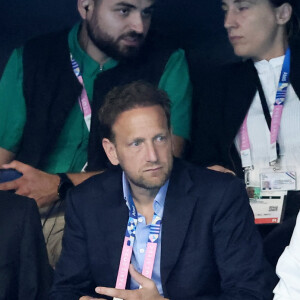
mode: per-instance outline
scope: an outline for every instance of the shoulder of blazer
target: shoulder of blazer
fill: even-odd
[[[118,203],[123,200],[122,177],[122,171],[120,167],[116,167],[105,171],[97,175],[91,177],[80,184],[71,189],[66,199],[68,203],[69,200],[76,206],[78,210],[87,209],[90,207],[95,205],[99,206],[106,205],[101,199],[109,199],[109,203],[114,204]]]
[[[181,159],[175,158],[174,160],[174,164],[170,179],[170,183],[169,188],[171,187],[178,190],[179,193],[183,192],[187,193],[192,192],[192,194],[198,195],[199,190],[206,190],[210,188],[213,189],[215,188],[213,187],[226,188],[231,181],[236,180],[236,177],[231,175],[232,174],[227,174],[210,170],[204,167],[199,166],[185,161]]]

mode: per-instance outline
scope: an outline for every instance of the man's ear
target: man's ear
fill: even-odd
[[[107,156],[110,161],[113,165],[118,165],[119,163],[119,162],[116,150],[115,144],[110,141],[109,139],[105,138],[102,141],[102,145]]]
[[[94,5],[94,1],[92,0],[77,0],[77,7],[80,15],[83,20],[85,20],[87,16],[88,11],[92,10]]]
[[[276,14],[277,24],[281,25],[285,25],[291,19],[292,13],[292,7],[289,3],[285,3],[280,6],[276,8]]]

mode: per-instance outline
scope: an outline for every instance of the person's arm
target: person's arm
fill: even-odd
[[[0,160],[0,168],[2,164],[10,162],[14,157],[14,153],[17,153],[20,142],[22,137],[24,125],[26,120],[26,111],[25,100],[23,94],[23,68],[22,59],[23,49],[19,48],[13,51],[7,63],[0,82]]]
[[[263,299],[264,288],[264,275],[263,271],[264,259],[262,242],[254,223],[254,219],[244,185],[239,179],[232,177],[232,180],[224,191],[219,203],[218,209],[215,217],[213,231],[216,262],[220,273],[222,294],[221,292],[220,299],[225,300],[252,300],[256,299],[259,300]]]
[[[213,170],[218,172],[227,173],[231,173],[232,175],[236,175],[233,171],[226,168],[220,165],[214,165],[206,167],[211,170]]]
[[[27,165],[17,161],[13,161],[15,154],[18,150],[19,144],[22,137],[24,125],[26,120],[26,107],[23,92],[23,66],[22,62],[23,48],[14,50],[6,66],[0,82],[0,168],[13,168],[24,174],[21,178],[7,183],[0,184],[0,190],[16,190],[17,194],[29,197],[35,199],[39,207],[45,206],[57,200],[58,199],[57,190],[60,179],[57,175],[46,173]],[[87,173],[69,174],[68,175],[75,186],[93,175],[98,172]]]
[[[280,280],[275,289],[274,290],[274,300],[281,300],[300,299],[300,289],[299,285],[300,281],[300,212],[297,218],[297,222],[292,236],[290,244],[284,251],[277,263],[276,272]]]
[[[14,159],[15,155],[14,153],[5,149],[0,147],[0,169],[3,164],[7,164],[11,162]]]
[[[191,114],[192,92],[192,87],[190,79],[188,64],[185,55],[184,50],[180,49],[171,54],[159,83],[159,87],[165,91],[166,91],[171,101],[171,123],[173,134],[173,143],[174,145],[173,150],[174,156],[181,157],[184,151],[186,141],[190,139]]]
[[[35,199],[39,207],[42,207],[50,204],[58,199],[58,187],[60,182],[60,178],[58,175],[46,173],[21,162],[17,161],[13,161],[8,164],[2,165],[3,168],[11,168],[15,169],[23,174],[23,176],[15,180],[3,183],[0,184],[0,190],[15,190],[17,194],[29,197]],[[91,172],[73,173],[67,174],[74,185],[78,185],[84,181],[88,178],[96,174],[101,173],[100,172]]]
[[[103,172],[104,171],[90,171],[90,172],[72,173],[67,173],[68,176],[75,186],[81,183],[87,179],[97,174],[99,174]]]

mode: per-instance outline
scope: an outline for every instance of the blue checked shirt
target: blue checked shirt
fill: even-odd
[[[138,213],[138,222],[136,232],[136,237],[133,248],[133,252],[131,262],[135,268],[139,273],[142,273],[143,266],[147,244],[150,230],[150,224],[146,225],[146,221],[144,216]],[[163,292],[162,288],[160,271],[161,249],[161,237],[162,225],[159,237],[153,270],[152,279],[155,283],[160,294],[163,296]],[[169,182],[169,179],[160,189],[154,200],[153,205],[154,212],[160,217],[162,218],[164,209],[164,204]],[[130,187],[128,181],[124,172],[123,173],[122,181],[123,183],[123,193],[126,204],[129,209],[129,205],[127,200],[131,194]],[[131,279],[130,288],[133,289],[139,289],[139,284],[133,279]]]

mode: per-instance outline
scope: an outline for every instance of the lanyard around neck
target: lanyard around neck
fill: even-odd
[[[138,216],[137,211],[131,196],[130,195],[128,200],[129,208],[129,218],[123,245],[119,268],[116,284],[116,289],[125,289],[127,280],[128,272],[134,244],[136,236],[136,231],[138,220]],[[161,227],[161,217],[154,212],[153,218],[150,227],[150,231],[148,239],[144,262],[142,273],[146,277],[151,279],[152,275],[157,247],[157,245]]]
[[[270,143],[269,147],[270,149],[269,154],[270,152],[269,162],[270,166],[275,166],[278,159],[279,151],[279,146],[277,142],[278,136],[281,120],[283,108],[284,103],[286,99],[288,84],[289,84],[290,64],[290,49],[288,48],[286,52],[282,68],[278,86],[274,106],[273,114],[271,120],[270,114],[265,96],[258,75],[256,84],[258,89],[263,110],[266,121],[270,130]],[[249,169],[253,169],[253,165],[251,156],[250,143],[247,125],[248,114],[247,114],[240,129],[240,147],[242,164],[243,168]]]
[[[78,64],[72,56],[72,54],[70,54],[71,63],[72,65],[73,71],[77,78],[79,82],[82,86],[82,90],[81,94],[78,99],[79,105],[82,112],[84,116],[84,118],[88,131],[90,131],[91,121],[91,107],[88,98],[85,86],[84,85],[84,84],[81,72]]]

